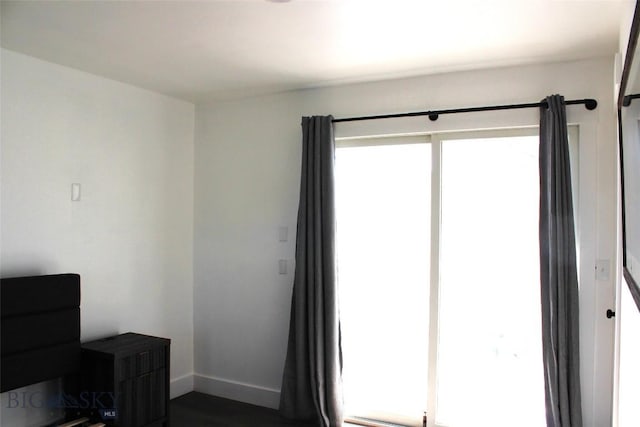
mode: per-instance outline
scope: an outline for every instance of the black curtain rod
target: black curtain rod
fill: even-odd
[[[629,107],[627,106],[631,105],[632,100],[640,98],[640,94],[630,94],[632,95],[628,95],[624,96],[623,100],[623,104],[621,104],[625,107]]]
[[[521,104],[502,105],[479,107],[473,107],[456,109],[452,109],[429,111],[413,112],[392,114],[369,116],[354,117],[333,119],[332,123],[359,121],[381,119],[420,116],[428,116],[431,121],[436,121],[440,115],[445,114],[464,113],[488,111],[530,108],[549,107],[546,101],[541,102]],[[587,110],[594,110],[597,106],[597,101],[594,99],[581,99],[577,100],[564,101],[564,105],[584,105]]]

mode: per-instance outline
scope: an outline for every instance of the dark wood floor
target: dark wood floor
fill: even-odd
[[[289,421],[281,417],[276,410],[243,403],[196,392],[192,392],[172,400],[170,408],[170,427],[278,427],[285,426],[308,427],[316,427],[312,424],[307,424]]]

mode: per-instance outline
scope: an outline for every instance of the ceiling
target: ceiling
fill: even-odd
[[[621,15],[631,0],[313,0],[107,1],[1,1],[0,41],[5,48],[194,102],[295,89],[480,68],[587,58],[614,54],[617,50]]]

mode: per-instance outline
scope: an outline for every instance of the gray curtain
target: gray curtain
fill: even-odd
[[[540,134],[540,236],[543,355],[545,382],[547,427],[582,427],[579,350],[579,303],[571,179],[565,105],[563,96],[554,95],[545,99],[549,107],[541,106]]]
[[[334,178],[334,153],[335,149],[331,116],[321,117],[302,117],[302,167],[296,243],[296,259],[287,354],[284,369],[280,401],[280,411],[287,418],[313,421],[324,427],[342,426],[342,393],[341,380],[342,362],[336,278]]]

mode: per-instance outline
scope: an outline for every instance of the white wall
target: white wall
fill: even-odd
[[[615,277],[596,282],[594,274],[595,260],[616,260],[616,130],[612,91],[613,57],[595,60],[455,73],[373,83],[314,89],[198,106],[196,111],[194,245],[195,389],[273,407],[277,406],[286,349],[292,280],[292,274],[278,276],[278,259],[293,260],[300,164],[300,115],[331,114],[338,117],[482,105],[538,101],[548,94],[562,93],[567,99],[593,97],[599,101],[599,108],[591,113],[580,107],[568,107],[569,122],[580,124],[580,161],[579,230],[580,246],[582,379],[585,426],[603,427],[611,422],[613,322],[605,318],[605,309],[613,307]],[[425,118],[380,121],[336,126],[337,136],[457,129],[474,129],[537,125],[539,114],[533,109],[449,116],[443,116],[433,124]],[[287,243],[278,243],[277,228],[284,225],[289,226],[290,238]]]
[[[619,43],[619,52],[622,57],[622,63],[624,60],[628,46],[630,32],[634,14],[636,5],[634,1],[624,2],[620,20]]]
[[[1,97],[1,252],[0,273],[2,277],[73,272],[81,274],[81,328],[83,341],[129,331],[172,338],[172,395],[190,390],[193,364],[193,172],[194,105],[181,101],[2,49]],[[50,414],[6,409],[6,392],[3,396],[2,426],[38,425]],[[71,202],[71,183],[81,183],[82,201]]]

